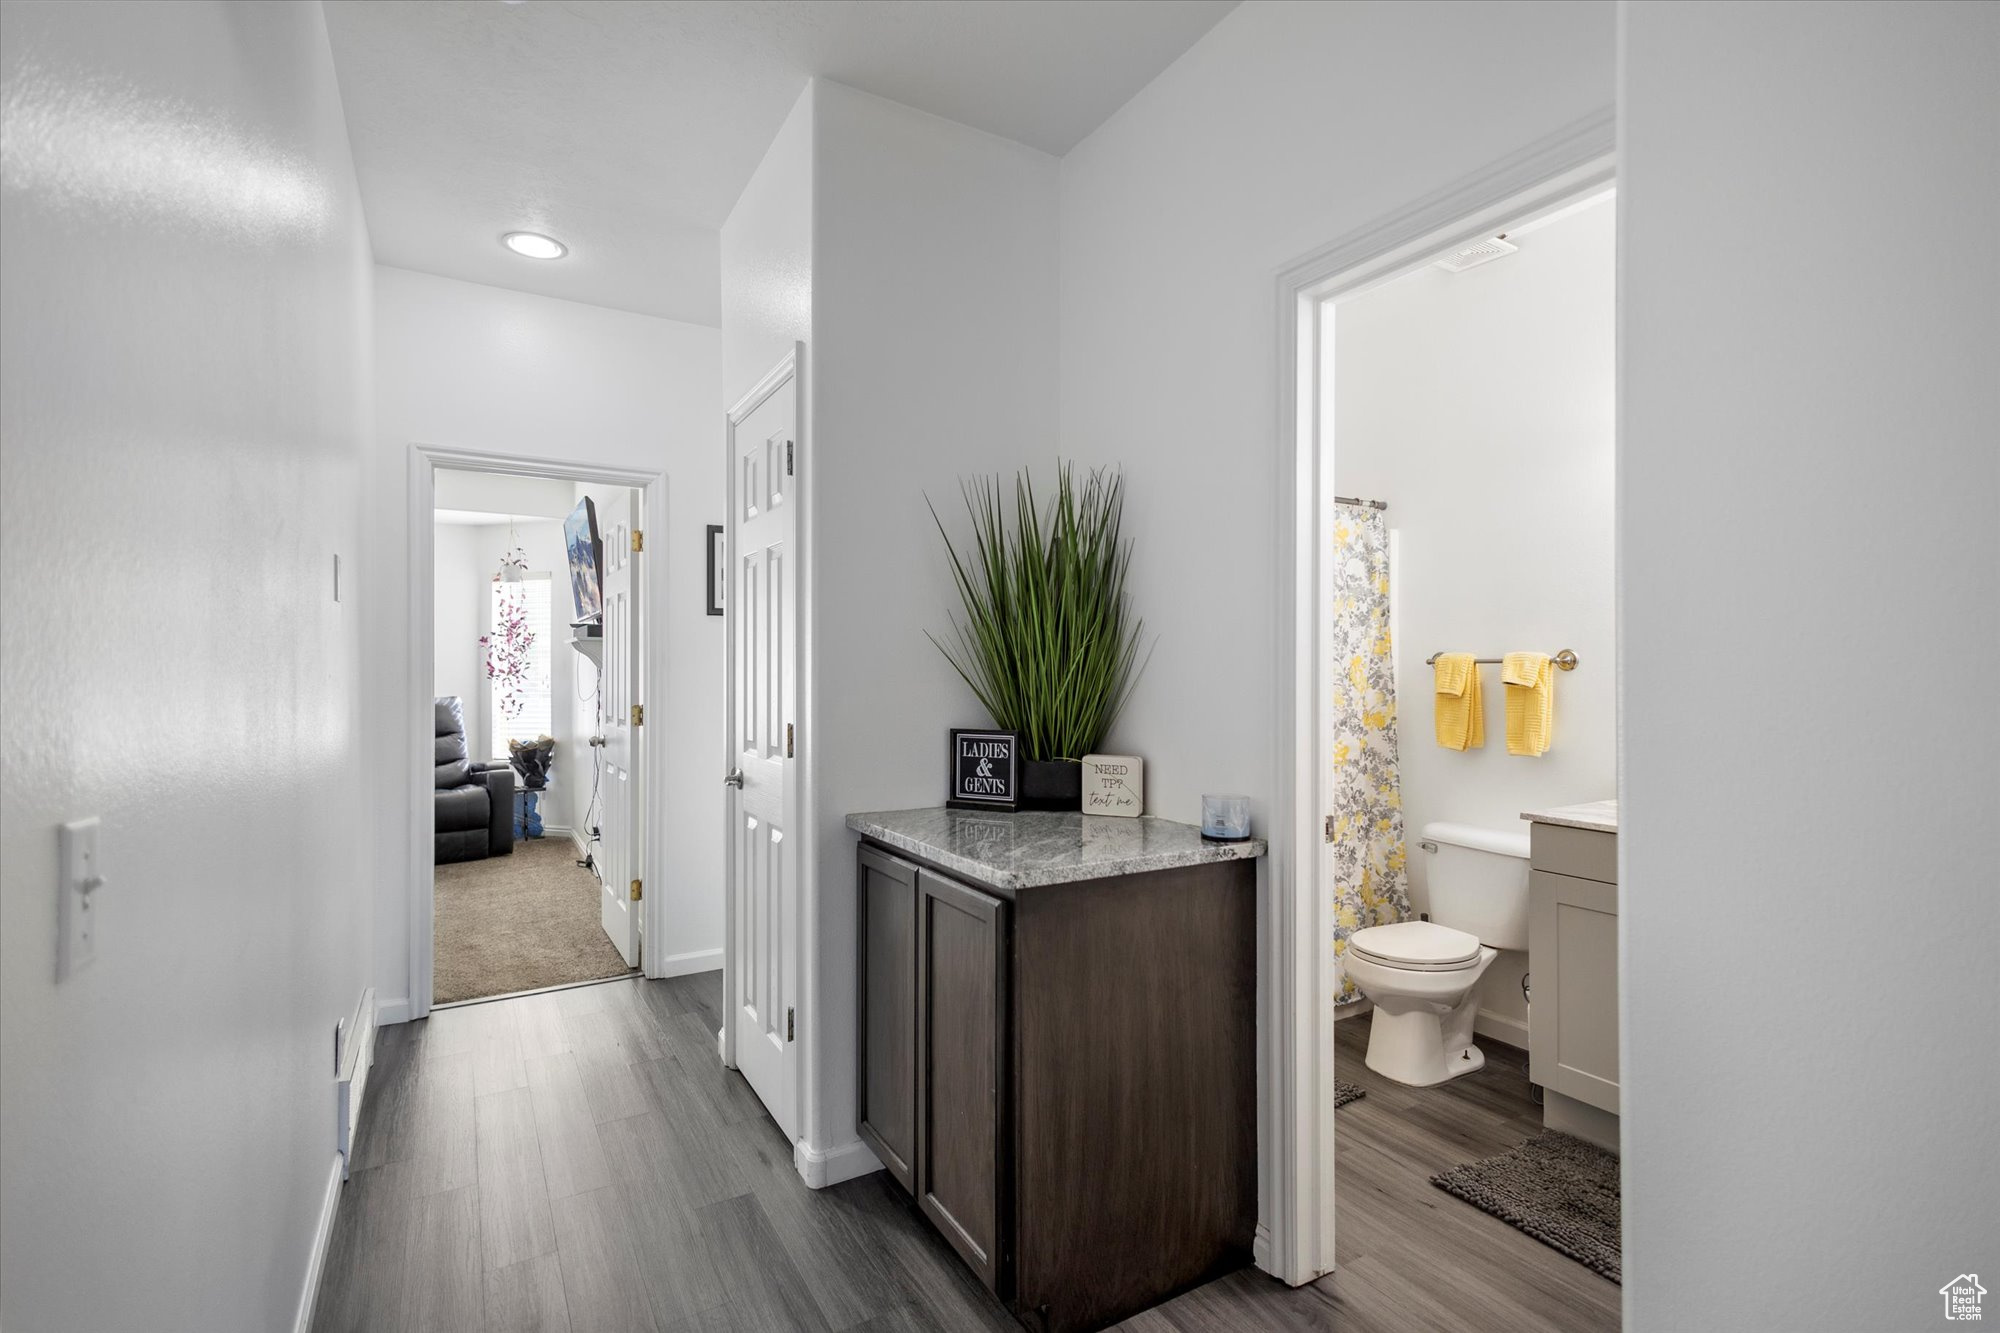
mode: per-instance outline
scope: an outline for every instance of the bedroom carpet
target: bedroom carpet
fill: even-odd
[[[441,1004],[622,975],[630,971],[600,925],[599,885],[593,873],[576,865],[575,845],[565,836],[519,841],[510,855],[438,866],[435,871],[434,1004]]]

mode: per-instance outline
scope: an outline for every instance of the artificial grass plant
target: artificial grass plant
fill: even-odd
[[[1143,622],[1128,620],[1126,581],[1132,546],[1122,538],[1122,475],[1115,470],[1092,469],[1079,486],[1070,463],[1058,463],[1056,495],[1046,510],[1037,504],[1031,478],[1025,470],[1014,479],[1011,532],[1000,478],[979,477],[960,483],[972,526],[971,543],[962,554],[932,507],[965,611],[949,640],[929,635],[1000,727],[1021,733],[1026,759],[1076,761],[1095,749],[1120,713],[1143,666],[1138,657]]]

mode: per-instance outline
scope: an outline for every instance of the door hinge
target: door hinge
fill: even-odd
[[[644,705],[633,704],[630,711],[630,724],[635,727],[644,726]]]
[[[787,1043],[795,1040],[795,1010],[789,1006],[787,1010],[786,1037]]]
[[[638,879],[632,879],[630,886],[630,900],[636,902],[642,900],[642,880]]]
[[[786,449],[786,473],[788,477],[794,475],[794,442],[788,439]]]
[[[1335,840],[1335,817],[1330,814],[1325,817],[1324,824],[1324,841],[1332,844]]]
[[[793,723],[786,723],[786,757],[791,758],[795,756],[795,746],[794,727]]]
[[[631,533],[631,551],[636,553],[644,551],[644,535],[642,530],[633,529]]]

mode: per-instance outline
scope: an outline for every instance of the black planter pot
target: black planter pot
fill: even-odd
[[[1050,761],[1024,760],[1022,765],[1020,808],[1031,810],[1079,810],[1081,803],[1081,766],[1079,762],[1066,760]]]

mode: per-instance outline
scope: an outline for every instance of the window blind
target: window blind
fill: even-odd
[[[518,583],[494,582],[491,586],[488,627],[497,633],[507,597],[519,598],[524,611],[526,627],[534,637],[526,652],[527,680],[514,693],[521,707],[510,716],[502,702],[502,692],[497,686],[489,688],[489,701],[493,759],[508,760],[510,740],[530,741],[553,731],[552,666],[553,638],[551,616],[552,579],[548,573],[529,573]]]

